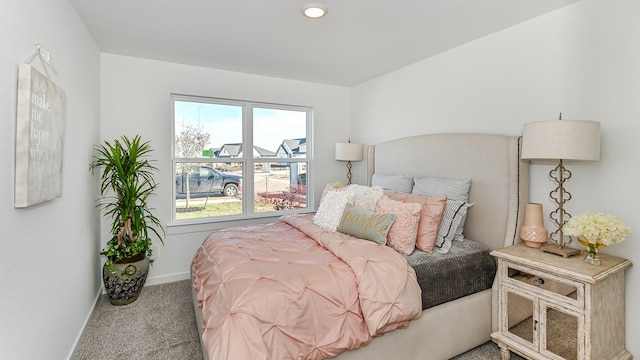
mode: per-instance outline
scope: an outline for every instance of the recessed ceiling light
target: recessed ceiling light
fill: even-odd
[[[304,15],[310,18],[319,18],[324,16],[328,12],[327,8],[324,4],[318,3],[308,3],[303,6],[302,11]]]

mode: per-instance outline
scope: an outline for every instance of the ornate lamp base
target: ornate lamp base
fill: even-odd
[[[351,161],[347,161],[347,165],[346,163],[347,169],[347,178],[348,180],[347,185],[350,185],[352,182],[352,175],[351,168],[352,170],[352,165]]]
[[[544,252],[551,253],[557,255],[559,255],[565,258],[579,254],[581,251],[577,249],[566,247],[562,247],[562,248],[556,245],[546,243],[540,249]]]

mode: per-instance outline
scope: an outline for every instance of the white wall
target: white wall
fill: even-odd
[[[334,143],[348,139],[348,123],[350,115],[350,92],[348,88],[273,78],[110,54],[101,54],[101,138],[111,140],[125,134],[129,136],[140,134],[152,143],[160,172],[158,195],[152,203],[160,220],[167,225],[171,219],[171,194],[174,178],[171,166],[171,93],[308,106],[314,107],[315,170],[316,200],[326,183],[332,182],[346,177],[344,167],[334,160]],[[211,229],[230,225],[221,223],[207,226],[191,226],[169,227],[164,247],[159,247],[158,257],[151,268],[147,284],[171,281],[188,278],[189,266],[194,253]],[[103,223],[103,244],[106,244],[108,230]]]
[[[68,0],[32,0],[28,1],[0,1],[0,48],[2,52],[0,59],[0,164],[0,188],[2,192],[0,199],[0,359],[61,359],[68,358],[92,309],[100,288],[98,245],[98,214],[94,207],[96,180],[88,171],[91,149],[98,138],[99,124],[99,51]],[[65,91],[68,103],[63,160],[63,186],[61,198],[24,209],[14,209],[13,204],[16,107],[17,85],[17,66],[24,61],[34,52],[36,43],[40,43],[50,51],[59,77],[50,72],[51,80]],[[43,72],[41,61],[35,60],[31,63]]]
[[[640,194],[634,190],[638,171],[640,99],[640,3],[634,0],[586,0],[465,45],[351,89],[285,80],[100,53],[68,0],[0,1],[0,46],[3,55],[0,59],[0,107],[3,129],[0,133],[0,187],[6,190],[0,201],[0,359],[61,359],[69,356],[101,286],[99,249],[107,240],[94,204],[98,182],[87,170],[93,144],[125,134],[141,134],[155,146],[161,172],[159,196],[154,203],[162,222],[169,223],[172,180],[170,158],[170,92],[311,106],[315,108],[316,200],[324,184],[344,177],[344,165],[333,160],[333,144],[350,136],[355,141],[369,144],[418,133],[457,131],[519,134],[525,122],[555,118],[562,111],[566,119],[594,119],[603,122],[601,162],[570,165],[575,177],[567,184],[574,197],[567,208],[575,214],[591,208],[619,215],[635,231],[626,242],[607,248],[603,252],[629,258],[637,265],[627,272],[627,304],[639,304],[640,224],[637,215]],[[17,66],[31,54],[37,41],[50,50],[59,75],[52,78],[68,95],[68,110],[64,152],[63,197],[25,210],[13,208],[13,184]],[[149,284],[186,278],[192,254],[210,228],[172,227],[151,271]],[[545,196],[552,185],[546,180],[549,164],[535,163],[532,170],[532,200],[543,202],[547,210],[552,208]],[[630,340],[640,338],[640,309],[627,305],[627,348],[636,355],[640,354],[640,344]],[[364,182],[364,162],[354,164],[356,182]]]
[[[601,121],[602,126],[602,142],[601,161],[593,163],[568,164],[574,175],[565,185],[574,197],[565,207],[574,215],[589,210],[608,212],[618,216],[634,230],[626,242],[604,249],[603,253],[629,258],[636,266],[627,271],[626,319],[627,349],[636,356],[640,355],[640,308],[634,305],[640,303],[640,244],[640,193],[637,189],[637,180],[640,175],[640,100],[640,3],[636,0],[583,0],[572,5],[451,50],[355,87],[352,94],[353,117],[351,127],[354,140],[369,144],[420,133],[455,132],[484,132],[519,135],[524,123],[540,120],[554,120],[561,111],[565,119],[588,119]],[[547,194],[553,187],[547,176],[551,164],[533,162],[531,176],[531,200],[544,203],[545,213],[554,209]],[[360,163],[355,166],[358,182],[365,179],[364,166]]]

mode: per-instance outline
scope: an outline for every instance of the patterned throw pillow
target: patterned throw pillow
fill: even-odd
[[[422,206],[416,240],[416,247],[421,250],[431,254],[435,245],[447,200],[446,196],[435,196],[417,195],[405,193],[393,192],[384,192],[390,199],[406,203],[417,203]]]
[[[387,245],[393,248],[397,251],[404,254],[409,255],[413,252],[415,248],[419,222],[422,205],[417,203],[405,203],[393,200],[387,196],[383,196],[378,202],[375,212],[382,213],[391,213],[396,215],[396,219],[393,223],[387,237]]]
[[[313,223],[328,231],[335,231],[342,218],[346,205],[352,203],[353,199],[353,195],[345,191],[329,191],[322,199],[319,207],[313,219]]]
[[[444,213],[435,247],[436,252],[444,254],[448,253],[452,245],[452,241],[455,239],[457,227],[460,227],[461,223],[465,218],[469,207],[473,206],[473,203],[467,203],[463,201],[448,200]]]
[[[357,237],[375,242],[384,246],[387,240],[387,235],[397,215],[391,214],[378,213],[364,209],[359,208],[349,205],[347,205],[337,229],[337,231]]]

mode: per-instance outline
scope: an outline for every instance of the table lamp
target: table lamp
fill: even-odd
[[[597,161],[600,157],[600,123],[596,121],[582,120],[562,120],[562,113],[558,120],[533,122],[525,124],[523,130],[522,159],[539,160],[555,160],[560,163],[548,173],[556,183],[557,187],[548,194],[558,207],[550,213],[551,220],[559,227],[549,235],[549,241],[552,245],[547,244],[542,246],[543,251],[567,257],[577,254],[580,250],[564,247],[572,242],[571,236],[566,239],[563,233],[563,226],[572,217],[564,208],[565,203],[571,200],[572,196],[564,187],[565,181],[571,178],[572,174],[564,165],[564,161]]]
[[[350,140],[346,143],[336,143],[335,148],[335,160],[347,162],[347,176],[348,180],[347,185],[350,185],[352,181],[352,175],[351,171],[352,167],[352,161],[359,161],[363,160],[363,151],[364,147],[362,144],[352,143],[351,144]]]

